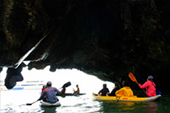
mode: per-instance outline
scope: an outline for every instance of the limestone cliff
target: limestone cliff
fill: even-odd
[[[132,72],[139,77],[141,83],[145,81],[147,76],[151,74],[155,77],[155,81],[160,83],[163,82],[162,77],[166,80],[167,76],[166,73],[169,73],[170,61],[170,42],[169,38],[170,34],[170,23],[169,18],[170,10],[169,8],[170,2],[166,0],[97,0],[23,0],[0,0],[0,7],[0,66],[5,67],[16,68],[24,61],[29,61],[31,62],[27,65],[29,69],[35,68],[42,69],[49,65],[51,66],[50,71],[54,71],[61,68],[76,68],[87,73],[93,74],[104,80],[115,81],[120,81],[123,79],[127,79],[127,73]]]

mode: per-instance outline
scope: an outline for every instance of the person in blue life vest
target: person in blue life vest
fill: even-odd
[[[56,93],[61,94],[61,92],[57,89],[54,87],[52,87],[52,85],[51,81],[48,81],[47,83],[47,87],[42,93],[42,94],[38,100],[38,101],[41,100],[46,101],[44,102],[55,103],[59,101],[60,100],[56,97]]]

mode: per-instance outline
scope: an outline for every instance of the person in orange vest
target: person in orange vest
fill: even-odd
[[[130,97],[134,96],[134,94],[132,90],[129,86],[129,83],[126,81],[124,81],[123,84],[123,88],[122,88],[117,91],[116,92],[116,96],[123,96]]]

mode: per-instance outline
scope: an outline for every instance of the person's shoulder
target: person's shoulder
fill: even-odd
[[[44,91],[45,91],[49,88],[48,87],[43,90]]]
[[[149,80],[147,81],[145,82],[149,84],[150,84],[154,83],[153,82]]]
[[[52,87],[53,89],[58,90],[56,87]]]

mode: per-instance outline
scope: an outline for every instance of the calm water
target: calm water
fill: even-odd
[[[170,96],[168,95],[164,95],[159,101],[155,102],[145,102],[141,103],[127,102],[123,102],[103,101],[95,101],[91,95],[91,94],[80,96],[74,97],[76,96],[68,96],[64,98],[62,97],[58,97],[61,103],[61,106],[57,107],[41,107],[39,102],[36,103],[30,106],[26,105],[26,103],[31,103],[35,101],[39,98],[40,92],[39,90],[10,90],[6,91],[0,91],[0,113],[57,113],[85,113],[133,113],[166,113],[170,112],[170,103],[169,105]]]

